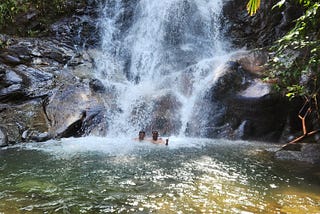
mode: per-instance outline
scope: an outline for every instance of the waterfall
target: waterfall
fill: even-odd
[[[109,125],[108,123],[109,135],[134,135],[141,129],[147,130],[158,129],[163,135],[184,135],[191,126],[199,130],[205,130],[206,114],[214,109],[205,102],[206,93],[210,88],[222,70],[225,61],[228,44],[222,36],[222,14],[223,0],[164,0],[160,1],[152,0],[106,0],[101,10],[101,18],[99,23],[101,30],[101,48],[102,52],[96,60],[96,76],[102,80],[108,89],[108,95],[110,99],[108,115]],[[202,131],[198,135],[205,135]]]

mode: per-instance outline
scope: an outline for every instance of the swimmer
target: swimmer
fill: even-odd
[[[163,144],[168,145],[168,143],[169,139],[166,139],[165,141],[161,138],[159,138],[158,139],[159,135],[158,131],[152,131],[152,139],[148,140],[151,142],[155,144]]]
[[[145,137],[145,131],[139,131],[139,137],[138,138],[134,138],[135,141],[141,141],[139,142],[146,140],[144,139]]]

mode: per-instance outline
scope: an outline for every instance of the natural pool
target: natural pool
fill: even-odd
[[[73,138],[41,143],[22,144],[0,150],[0,213],[144,213],[320,213],[320,168],[313,166],[274,160],[270,152],[280,148],[280,145],[238,141],[215,140],[183,138],[171,138],[169,147],[147,143],[134,142],[125,138],[114,139],[91,137],[77,139]]]

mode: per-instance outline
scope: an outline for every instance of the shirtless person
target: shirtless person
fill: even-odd
[[[140,141],[140,142],[144,140],[145,136],[145,131],[139,131],[139,137],[138,138],[134,138],[134,140],[139,141]]]
[[[165,142],[162,138],[158,138],[158,135],[159,137],[158,131],[152,131],[152,139],[149,141],[155,144],[163,144],[168,145],[168,143],[169,139],[166,139]]]

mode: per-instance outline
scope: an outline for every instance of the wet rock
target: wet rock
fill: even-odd
[[[181,126],[181,122],[180,118],[179,109],[181,108],[181,104],[177,98],[173,94],[169,93],[165,93],[161,94],[155,94],[152,98],[148,97],[144,97],[136,101],[135,106],[132,110],[130,119],[127,124],[132,124],[133,127],[139,127],[149,133],[154,130],[158,130],[161,135],[167,135],[178,134]],[[114,109],[114,111],[122,112],[122,109]]]
[[[22,63],[21,59],[19,57],[15,55],[11,55],[11,54],[6,52],[2,52],[0,55],[0,61],[5,64],[13,65],[17,65]]]
[[[32,132],[28,138],[28,140],[34,141],[37,142],[43,142],[48,140],[52,138],[52,136],[47,132],[42,133],[36,132]]]
[[[66,16],[59,20],[57,20],[48,27],[48,31],[59,41],[71,45],[75,45],[79,47],[91,47],[95,46],[100,43],[99,38],[100,31],[97,27],[97,20],[99,17],[99,6],[96,5],[97,1],[86,1],[86,5],[79,5],[72,16]]]
[[[7,47],[3,49],[0,55],[0,62],[2,58],[2,61],[6,64],[15,65],[20,64],[24,64],[28,65],[32,63],[35,59],[40,58],[44,62],[57,64],[58,63],[65,64],[71,59],[74,54],[73,47],[68,45],[59,43],[53,39],[44,40],[33,38],[20,38],[11,42]]]
[[[238,95],[245,98],[261,98],[271,93],[271,85],[267,83],[265,83],[258,79],[255,79],[251,81],[251,82],[245,90],[241,91],[238,92]]]
[[[24,65],[20,65],[15,68],[17,72],[18,72],[26,78],[28,79],[26,80],[32,84],[42,82],[46,82],[46,81],[51,79],[53,78],[53,74],[36,69],[32,67],[28,67]]]
[[[320,163],[320,144],[316,143],[304,143],[300,144],[300,151],[296,151],[295,149],[297,148],[289,148],[280,150],[276,152],[275,156],[277,159],[284,160],[290,160],[306,162],[313,164]]]
[[[267,62],[268,60],[268,56],[267,52],[261,51],[251,51],[244,54],[243,53],[239,53],[242,55],[238,56],[238,57],[237,61],[242,68],[244,70],[253,74],[259,75],[265,70],[264,66]]]
[[[108,126],[108,119],[105,113],[106,111],[105,107],[101,106],[95,106],[97,107],[90,108],[86,113],[86,117],[82,122],[82,130],[83,136],[91,135],[100,136],[104,136],[107,134]]]
[[[23,83],[23,81],[22,77],[15,72],[16,71],[10,70],[5,70],[5,77],[2,82],[3,85],[21,84]]]
[[[89,83],[90,88],[94,91],[96,92],[100,92],[102,93],[106,91],[106,88],[105,87],[101,81],[97,79],[91,79]]]
[[[0,147],[3,147],[8,145],[8,139],[7,134],[4,128],[0,127]]]
[[[226,72],[215,82],[211,90],[212,96],[215,99],[224,99],[227,95],[231,96],[238,92],[239,91],[245,88],[245,85],[248,84],[247,79],[245,74],[238,63],[232,62],[233,63],[229,63],[229,67],[226,68]]]
[[[148,132],[153,130],[157,130],[163,135],[169,135],[178,134],[180,130],[181,124],[179,109],[181,108],[181,104],[178,100],[173,94],[172,95],[171,93],[160,96],[154,104],[153,106],[151,122],[147,127],[146,130]]]
[[[289,143],[285,145],[282,147],[282,150],[295,151],[301,151],[302,145],[303,144],[297,143]]]
[[[7,133],[9,143],[14,143],[23,141],[23,135],[26,139],[26,130],[32,131],[36,131],[40,133],[48,131],[48,124],[46,116],[43,110],[43,100],[39,98],[38,99],[34,99],[30,101],[26,101],[19,104],[12,105],[8,104],[4,105],[0,105],[0,124],[5,124],[7,128]]]
[[[221,106],[225,106],[225,112],[221,111],[222,114],[219,120],[215,119],[206,126],[211,127],[223,127],[221,132],[216,132],[212,137],[223,137],[227,136],[232,139],[258,140],[269,141],[279,141],[287,121],[288,110],[287,108],[288,104],[287,99],[273,93],[269,84],[262,82],[256,74],[256,72],[260,72],[263,70],[256,70],[251,66],[253,62],[259,61],[251,58],[255,56],[261,57],[260,55],[255,53],[256,54],[249,54],[249,57],[242,57],[234,60],[238,63],[226,67],[227,71],[217,80],[216,84],[212,87],[211,94],[212,103],[220,103]],[[245,65],[244,61],[249,65],[246,70],[241,66]],[[212,134],[216,131],[212,130]]]
[[[102,101],[102,93],[105,93],[101,84],[97,81],[91,85],[91,90],[87,85],[86,90],[91,94],[75,93],[83,103],[92,103],[91,107],[83,105],[79,112],[86,112],[86,118],[79,116],[80,122],[76,119],[64,128],[58,124],[52,125],[44,110],[48,103],[52,106],[49,98],[54,98],[58,90],[67,85],[86,85],[93,76],[91,72],[93,68],[93,60],[85,49],[89,43],[93,46],[98,44],[98,32],[96,20],[98,16],[96,1],[80,2],[69,1],[63,6],[72,8],[75,12],[64,17],[55,17],[44,24],[39,23],[39,11],[35,9],[30,9],[25,14],[17,14],[15,26],[1,26],[2,32],[13,33],[18,31],[22,34],[28,32],[53,34],[49,37],[33,38],[28,37],[21,38],[0,34],[0,123],[8,127],[8,142],[33,141],[43,141],[56,136],[69,136],[70,129],[77,129],[77,122],[82,123],[80,133],[88,134],[92,132],[105,134],[107,124],[104,113]],[[77,111],[77,106],[60,104],[60,99],[57,104],[69,109],[65,112]],[[43,29],[44,25],[52,24],[53,20],[52,30]],[[70,118],[61,116],[62,123],[66,123]],[[84,50],[79,52],[75,49],[79,47]],[[67,99],[73,96],[65,93]],[[66,89],[66,93],[74,92]],[[63,107],[57,110],[65,111]]]
[[[242,129],[242,139],[251,140],[278,141],[280,138],[285,125],[287,116],[286,101],[278,96],[269,94],[262,97],[251,98],[239,97],[235,97],[227,101],[227,118],[232,118],[232,126],[238,129]]]
[[[47,96],[50,90],[54,87],[53,82],[53,74],[37,69],[23,65],[16,66],[13,68],[6,66],[2,66],[2,68],[0,64],[0,74],[2,77],[0,80],[0,100],[4,102],[19,103],[23,101],[28,100],[42,96]]]
[[[0,101],[5,102],[9,102],[13,101],[20,99],[24,100],[23,97],[25,96],[26,92],[23,88],[21,84],[13,84],[15,85],[11,85],[8,87],[4,88],[0,90]]]
[[[89,134],[87,130],[92,130],[93,128],[89,125],[95,126],[99,124],[91,122],[96,115],[99,115],[99,113],[105,111],[102,99],[92,93],[88,85],[84,85],[79,83],[75,85],[65,85],[55,92],[55,93],[50,99],[46,108],[46,113],[51,124],[50,129],[50,134],[55,137],[60,137],[81,136],[85,134]],[[106,121],[98,121],[102,123],[106,123]]]

